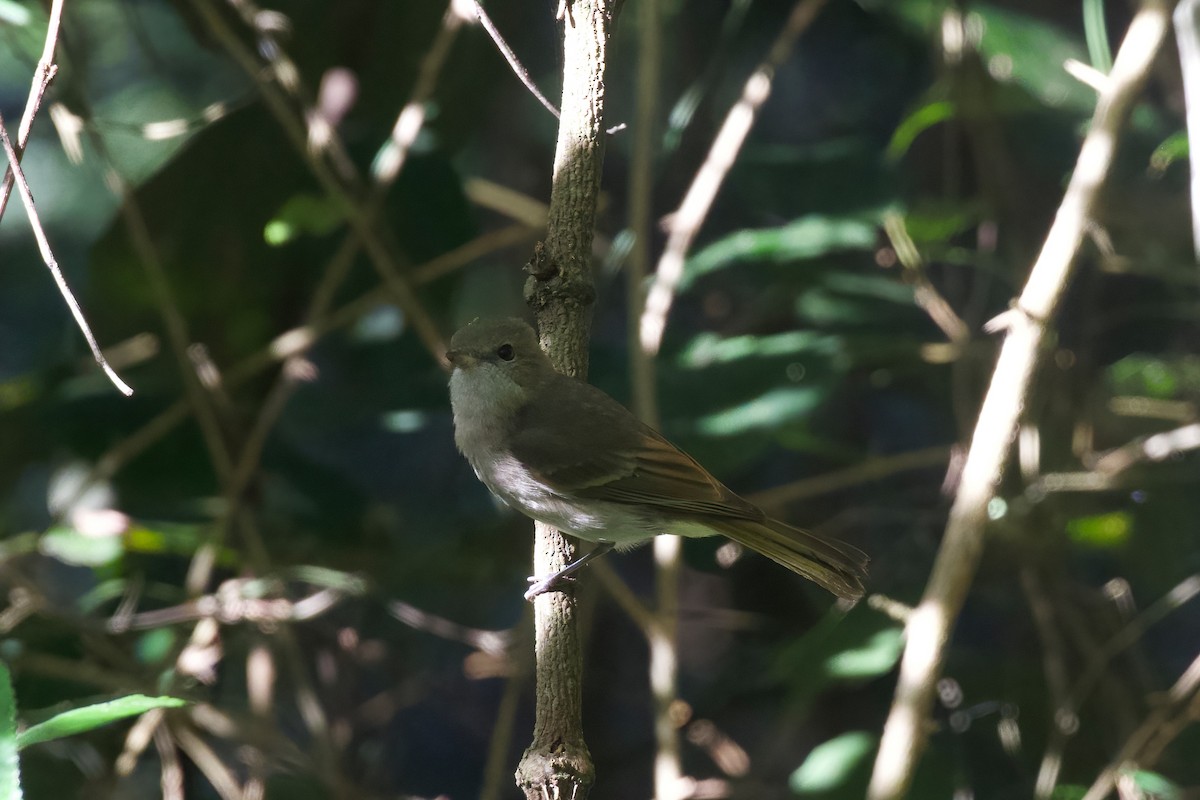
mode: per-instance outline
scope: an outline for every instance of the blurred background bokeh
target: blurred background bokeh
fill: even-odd
[[[22,161],[56,257],[115,368],[136,390],[124,399],[96,367],[40,257],[18,197],[11,198],[0,231],[0,644],[22,712],[131,692],[186,696],[192,705],[22,751],[25,797],[475,798],[519,796],[510,775],[530,735],[532,700],[528,606],[531,524],[493,501],[456,451],[436,338],[479,315],[524,315],[523,276],[549,196],[557,121],[517,81],[483,28],[434,0],[288,0],[259,9],[244,1],[76,0],[65,5],[54,80]],[[894,686],[903,608],[920,597],[999,340],[981,330],[1019,292],[1059,202],[1102,80],[1135,4],[1111,1],[831,0],[789,57],[690,254],[655,367],[662,429],[729,485],[791,523],[839,535],[872,555],[871,603],[846,613],[821,591],[765,559],[705,540],[687,542],[681,585],[679,722],[683,767],[699,798],[862,797]],[[1156,461],[1125,445],[1195,425],[1200,394],[1200,275],[1191,246],[1181,73],[1173,45],[1163,53],[1128,126],[1107,191],[1029,402],[1013,468],[992,504],[987,554],[955,633],[915,797],[1030,798],[1048,754],[1059,759],[1054,798],[1078,798],[1197,654],[1200,612],[1190,600],[1200,579],[1200,471],[1195,441],[1168,437]],[[793,7],[777,0],[664,0],[652,205],[656,220],[677,208],[723,120]],[[655,745],[645,637],[597,576],[582,579],[585,732],[598,768],[593,799],[650,798]],[[591,380],[625,402],[630,398],[628,274],[630,132],[610,135],[596,242]],[[44,41],[48,4],[0,0],[0,113],[15,132]],[[487,10],[539,87],[556,99],[561,61],[553,3],[490,0]],[[607,92],[609,125],[632,122],[639,83],[637,0],[626,1],[615,32]],[[1182,729],[1138,787],[1200,785],[1200,736]],[[647,604],[653,599],[654,565],[646,548],[608,557],[606,568]],[[387,142],[414,92],[424,120],[410,147]],[[379,182],[403,155],[394,185]]]

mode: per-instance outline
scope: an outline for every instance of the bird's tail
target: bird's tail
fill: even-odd
[[[869,559],[867,555],[851,545],[790,526],[770,518],[761,521],[743,520],[731,520],[713,526],[726,537],[771,559],[807,578],[840,597],[855,600],[862,598]]]

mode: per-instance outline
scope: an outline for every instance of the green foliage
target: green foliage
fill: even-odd
[[[1082,800],[1087,793],[1089,787],[1074,785],[1058,785],[1051,794],[1051,800]]]
[[[28,728],[17,735],[17,746],[22,749],[37,744],[83,733],[131,716],[137,716],[154,709],[163,708],[177,708],[186,705],[187,701],[179,698],[162,696],[152,697],[135,694],[100,703],[89,704],[54,712],[47,720]]]
[[[1120,780],[1125,794],[1136,800],[1180,800],[1184,796],[1180,787],[1162,775],[1152,771],[1144,770],[1128,770],[1122,771]]]
[[[66,526],[56,526],[45,532],[41,538],[40,549],[44,553],[74,566],[101,567],[112,563],[123,555],[124,549],[121,536],[92,536]]]
[[[934,100],[921,106],[908,115],[895,130],[886,150],[888,161],[899,161],[908,151],[915,139],[923,132],[935,126],[953,119],[956,115],[956,110],[952,102],[944,100]]]
[[[897,665],[902,647],[902,631],[899,626],[865,609],[857,608],[847,615],[833,610],[807,633],[782,648],[772,671],[778,676],[805,675],[805,681],[796,694],[797,702],[804,703],[832,685],[865,681],[888,674]]]
[[[1150,157],[1150,166],[1153,172],[1160,173],[1165,172],[1170,165],[1188,158],[1190,151],[1188,136],[1186,131],[1180,131],[1170,135],[1157,146]]]
[[[1100,548],[1116,547],[1126,543],[1133,533],[1133,516],[1127,512],[1121,511],[1105,514],[1093,515],[1071,519],[1067,523],[1067,534],[1074,542],[1091,547]]]
[[[1013,82],[1028,92],[1041,103],[1052,108],[1059,108],[1083,115],[1092,113],[1095,102],[1095,91],[1078,81],[1063,69],[1064,62],[1070,59],[1082,62],[1087,61],[1087,52],[1077,38],[1054,25],[1022,13],[985,3],[973,6],[972,13],[977,15],[977,23],[982,30],[980,54],[986,64],[1001,80]]]
[[[1132,354],[1111,365],[1108,371],[1109,382],[1115,394],[1143,395],[1159,399],[1170,399],[1200,392],[1200,357],[1190,354],[1174,354],[1168,357],[1144,354]]]
[[[827,796],[846,786],[854,774],[866,768],[877,746],[877,737],[865,731],[852,731],[824,742],[813,749],[802,764],[792,773],[789,784],[794,794],[802,797]]]
[[[17,732],[17,706],[10,673],[6,664],[0,660],[0,800],[21,800],[23,794],[18,751],[34,745],[84,733],[119,720],[161,708],[174,708],[186,705],[187,701],[173,697],[149,697],[141,695],[127,695],[103,703],[64,704],[70,707],[30,713],[34,717],[44,717],[44,721]]]
[[[739,231],[706,247],[688,260],[680,289],[686,291],[694,280],[716,270],[726,269],[748,261],[756,263],[782,263],[814,258],[843,250],[868,248],[875,241],[878,219],[877,215],[867,215],[860,219],[843,217],[833,218],[814,215],[796,220],[783,227],[761,230],[747,230]]]
[[[263,236],[268,245],[279,247],[302,235],[323,236],[328,235],[345,223],[345,209],[328,197],[305,193],[290,197],[278,212],[264,227]]]
[[[0,800],[22,800],[22,792],[18,751],[19,747],[16,718],[17,708],[10,673],[6,664],[0,660]]]
[[[1106,75],[1112,70],[1112,55],[1109,47],[1107,25],[1105,19],[1105,0],[1083,0],[1083,16],[1084,30],[1091,66]]]

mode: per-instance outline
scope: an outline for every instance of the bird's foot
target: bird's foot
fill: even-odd
[[[554,592],[563,592],[573,588],[576,582],[576,578],[570,575],[565,575],[561,571],[546,577],[531,576],[526,580],[531,584],[524,594],[525,600],[530,601],[542,594]]]
[[[613,549],[614,543],[601,541],[588,553],[552,575],[541,578],[535,576],[528,579],[531,585],[524,595],[526,601],[531,601],[539,595],[557,591],[565,591],[574,585],[575,581],[573,574],[592,560],[603,555]]]

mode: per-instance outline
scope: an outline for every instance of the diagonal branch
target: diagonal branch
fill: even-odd
[[[560,111],[545,96],[536,85],[529,73],[500,33],[479,0],[470,0],[473,4],[480,23],[487,33],[518,79],[543,107],[556,118],[560,118]]]
[[[953,624],[964,602],[981,555],[988,504],[1005,467],[1052,316],[1064,294],[1102,186],[1113,162],[1117,137],[1169,28],[1170,4],[1163,0],[1147,0],[1131,23],[1115,63],[1106,91],[1102,94],[1065,195],[1027,283],[1014,308],[1003,316],[1007,333],[980,413],[941,547],[921,601],[906,626],[907,640],[894,700],[882,736],[868,793],[870,800],[896,800],[907,793],[926,742],[929,714]]]
[[[412,324],[414,330],[435,361],[440,363],[445,349],[438,327],[415,293],[410,280],[400,269],[394,256],[367,208],[367,203],[348,188],[325,160],[311,151],[303,119],[291,106],[284,92],[273,82],[260,79],[261,65],[254,53],[248,48],[231,28],[211,0],[193,0],[192,4],[212,33],[243,70],[255,80],[266,107],[273,114],[291,145],[303,159],[322,189],[346,209],[347,222],[355,235],[361,242],[370,262]]]
[[[64,0],[53,0],[49,13],[47,30],[42,54],[35,69],[30,91],[18,131],[18,135],[14,149],[18,163],[23,155],[30,136],[34,119],[41,106],[44,95],[57,71],[57,66],[54,62]],[[10,167],[5,172],[0,188],[0,217],[3,217],[14,181],[14,173]]]
[[[640,320],[641,347],[649,354],[656,354],[661,344],[667,317],[683,274],[684,260],[725,179],[744,143],[760,109],[769,96],[774,73],[790,54],[797,39],[809,27],[826,0],[799,0],[764,60],[747,81],[738,102],[731,108],[703,164],[693,180],[679,208],[673,216],[665,249],[659,260],[653,281],[648,291]]]
[[[50,247],[48,239],[38,216],[31,191],[20,165],[18,156],[9,137],[2,115],[0,118],[0,139],[21,198],[25,207],[30,225],[44,261],[86,341],[97,363],[106,375],[122,394],[129,396],[134,392],[114,371],[105,358],[84,316],[81,308],[70,289]]]

